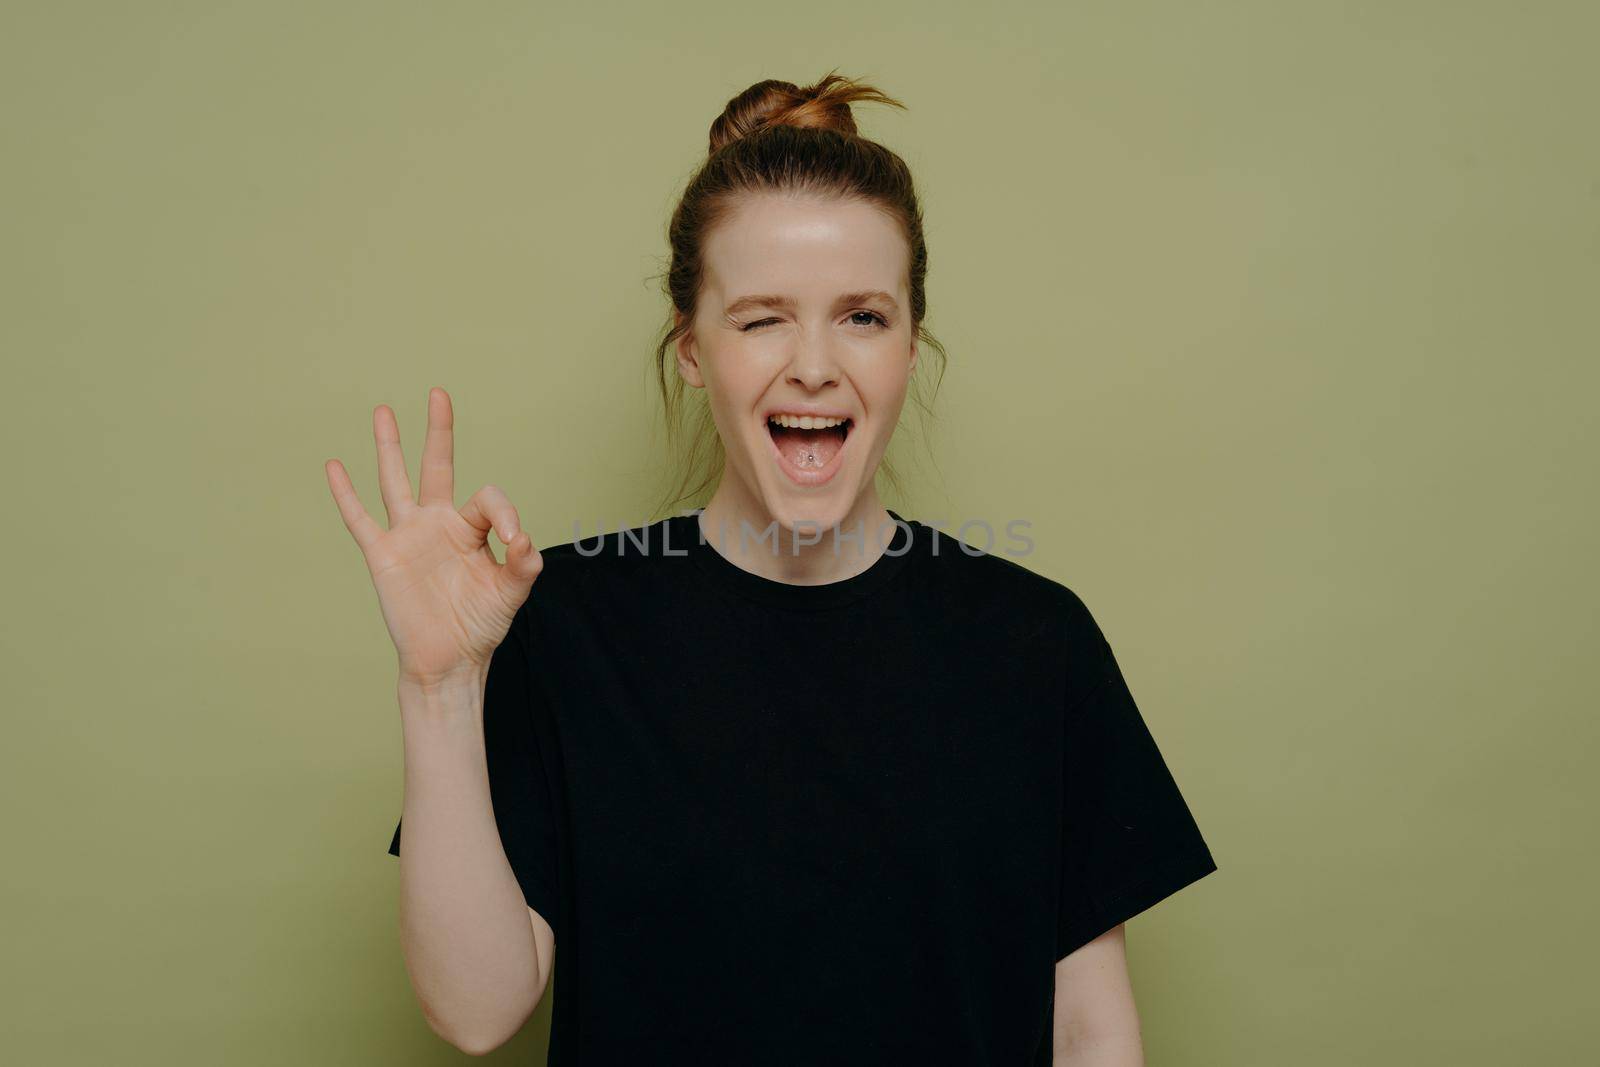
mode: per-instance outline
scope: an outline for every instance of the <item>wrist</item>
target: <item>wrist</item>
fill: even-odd
[[[402,700],[424,707],[456,703],[464,699],[476,699],[482,695],[487,680],[488,666],[472,664],[441,673],[424,675],[402,669],[397,679],[397,692]]]

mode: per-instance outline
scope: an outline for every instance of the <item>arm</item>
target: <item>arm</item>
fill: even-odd
[[[1058,1067],[1145,1067],[1138,1015],[1128,972],[1125,950],[1125,925],[1121,923],[1056,962],[1053,1026],[1053,1063]]]
[[[531,910],[501,839],[494,809],[484,717],[491,665],[544,564],[505,493],[493,485],[482,486],[459,511],[454,507],[453,406],[444,389],[430,389],[419,489],[414,498],[393,409],[380,403],[372,412],[382,497],[391,524],[387,530],[366,511],[341,461],[329,459],[323,468],[342,519],[361,551],[397,652],[405,767],[403,849],[399,849],[399,826],[391,852],[400,859],[400,931],[408,972],[430,1028],[468,1053],[488,1052],[517,1031],[542,997],[553,958],[553,935],[545,919]],[[493,529],[507,549],[502,565],[487,543]]]
[[[506,857],[495,823],[486,763],[482,714],[485,673],[475,670],[459,680],[424,686],[402,680],[398,687],[404,734],[405,784],[402,816],[406,841],[400,855],[400,932],[408,971],[427,1022],[444,1040],[473,1055],[499,1047],[522,1027],[548,986],[555,939],[550,924],[527,904]]]

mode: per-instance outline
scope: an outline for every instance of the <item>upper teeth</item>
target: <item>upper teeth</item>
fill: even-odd
[[[788,428],[813,429],[835,427],[849,420],[845,418],[831,417],[800,416],[783,414],[776,414],[769,417],[769,421]]]

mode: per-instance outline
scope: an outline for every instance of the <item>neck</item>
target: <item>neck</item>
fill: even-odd
[[[858,496],[841,519],[799,512],[777,516],[756,495],[740,491],[726,472],[699,518],[703,538],[720,554],[740,568],[766,578],[791,584],[825,584],[843,580],[871,568],[894,538],[895,522],[879,500],[874,484]]]

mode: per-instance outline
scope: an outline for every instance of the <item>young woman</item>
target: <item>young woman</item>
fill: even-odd
[[[924,344],[926,249],[912,179],[899,156],[857,134],[849,103],[892,98],[832,73],[810,88],[766,80],[733,99],[711,128],[710,152],[670,222],[672,323],[657,353],[671,424],[677,388],[705,389],[720,477],[704,509],[538,551],[504,492],[486,485],[455,509],[451,400],[433,389],[415,501],[392,409],[379,404],[373,418],[387,531],[366,513],[339,461],[326,464],[333,496],[369,567],[398,656],[405,769],[403,808],[389,851],[400,858],[400,927],[407,966],[428,1023],[450,1043],[479,1054],[507,1041],[552,988],[551,1064],[1137,1064],[1143,1061],[1121,924],[1217,867],[1089,610],[1069,588],[884,507],[874,484]],[[507,548],[502,566],[487,543],[492,528]]]

